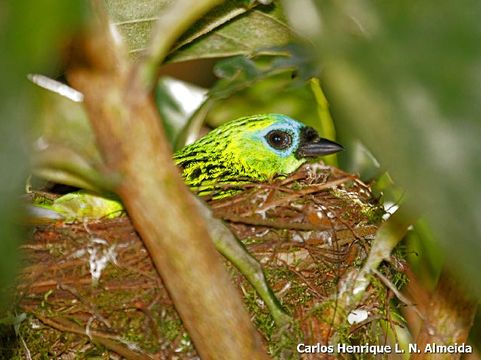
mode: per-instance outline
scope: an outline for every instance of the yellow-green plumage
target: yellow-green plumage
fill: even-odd
[[[326,155],[343,149],[340,145],[319,137],[315,130],[284,115],[276,114],[268,114],[242,118],[226,123],[195,142],[174,153],[174,160],[181,170],[185,183],[194,191],[201,195],[211,195],[215,198],[223,198],[237,193],[243,184],[270,181],[276,176],[290,174],[306,162],[306,158]],[[119,201],[100,197],[85,191],[80,190],[63,196],[53,201],[46,202],[37,199],[33,201],[34,208],[41,208],[55,213],[37,215],[41,217],[52,217],[56,214],[69,220],[90,217],[116,216],[123,208]]]
[[[306,157],[325,155],[341,150],[341,146],[328,140],[320,138],[314,130],[284,115],[278,114],[268,114],[241,118],[224,124],[192,144],[187,146],[175,153],[174,160],[181,170],[186,184],[203,195],[208,193],[217,187],[239,185],[245,183],[269,181],[276,176],[290,174],[306,161]]]

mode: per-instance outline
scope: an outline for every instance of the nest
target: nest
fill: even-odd
[[[373,338],[383,334],[381,322],[389,318],[389,289],[374,281],[358,306],[370,315],[364,322],[333,327],[336,293],[347,272],[358,269],[369,252],[370,244],[382,220],[383,211],[377,199],[373,198],[369,187],[356,177],[334,168],[313,164],[305,166],[289,177],[266,184],[247,185],[239,195],[224,199],[205,199],[217,217],[223,219],[235,235],[262,264],[273,291],[296,321],[288,336],[283,336],[257,294],[237,271],[226,262],[233,279],[243,293],[245,303],[271,354],[276,357],[294,356],[297,342],[326,344],[334,337],[346,342],[371,340],[379,343],[385,341]],[[81,354],[106,358],[194,359],[197,355],[188,336],[142,242],[126,216],[118,218],[79,223],[59,222],[37,226],[28,242],[22,246],[25,265],[17,287],[17,311],[28,315],[19,328],[21,339],[11,355],[22,355],[28,350],[33,358],[71,359]],[[386,264],[381,270],[387,278],[393,279],[399,272]]]

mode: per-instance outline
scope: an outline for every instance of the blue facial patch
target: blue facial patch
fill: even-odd
[[[287,157],[293,154],[296,149],[298,148],[300,140],[300,129],[305,126],[299,122],[288,117],[284,115],[278,114],[272,114],[271,116],[275,118],[276,122],[271,125],[263,130],[253,134],[253,138],[260,140],[267,148],[281,157]],[[274,130],[281,131],[288,133],[291,137],[292,140],[290,145],[285,149],[281,150],[273,148],[266,139],[266,135]]]

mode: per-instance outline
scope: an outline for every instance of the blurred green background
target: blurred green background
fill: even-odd
[[[68,1],[56,0],[40,1],[26,0],[24,1],[5,1],[0,4],[0,67],[1,71],[0,94],[0,289],[5,290],[15,276],[20,260],[17,248],[26,231],[20,227],[23,211],[20,196],[23,192],[28,174],[28,149],[25,136],[33,121],[33,115],[37,104],[36,99],[30,96],[27,74],[36,72],[57,75],[60,70],[60,48],[85,15],[85,4],[81,1]],[[0,291],[0,303],[5,302],[6,291]]]

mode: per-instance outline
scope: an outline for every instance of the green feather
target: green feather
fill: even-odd
[[[223,124],[202,138],[174,153],[174,161],[179,168],[186,184],[200,196],[210,195],[215,199],[231,196],[239,192],[245,184],[271,181],[274,177],[287,175],[293,172],[306,162],[306,158],[336,152],[343,148],[340,145],[320,138],[314,130],[284,115],[278,114],[269,114],[246,117]],[[106,199],[106,203],[102,206],[99,202],[102,198],[84,191],[80,191],[60,197],[47,205],[34,200],[34,207],[50,210],[66,218],[102,217],[111,214],[118,214],[122,208],[119,201]],[[90,209],[93,205],[97,209],[106,209],[97,213]]]
[[[293,152],[282,157],[273,149],[268,146],[262,139],[263,132],[275,125],[285,125],[288,131],[299,131],[301,124],[282,115],[274,114],[268,114],[241,118],[224,124],[192,144],[187,146],[175,153],[174,160],[181,170],[185,183],[201,195],[209,194],[214,188],[221,189],[227,187],[231,188],[247,183],[268,181],[279,175],[286,175],[294,171],[305,162],[305,158],[298,159]],[[223,192],[221,196],[230,195],[237,191],[230,189]]]

